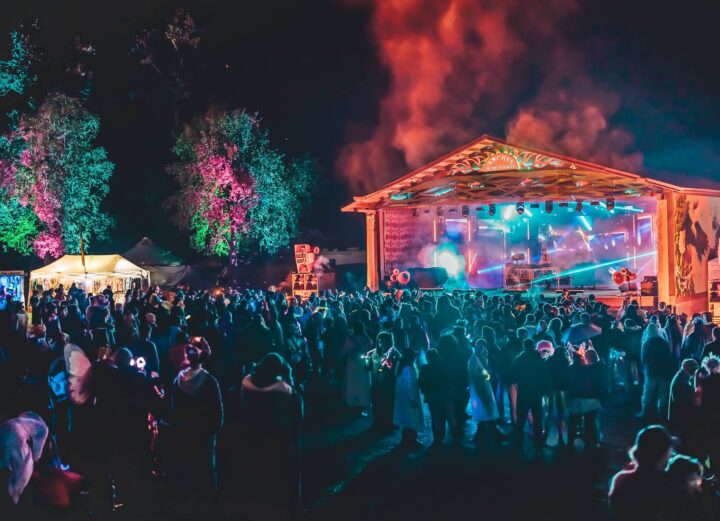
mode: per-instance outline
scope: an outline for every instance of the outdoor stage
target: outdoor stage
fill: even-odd
[[[367,283],[372,288],[410,287],[456,289],[481,289],[485,291],[532,291],[554,296],[556,290],[583,288],[613,307],[620,305],[623,297],[613,279],[614,272],[626,269],[636,275],[632,286],[643,306],[652,306],[659,300],[676,306],[680,312],[702,311],[712,307],[711,290],[716,283],[720,288],[717,250],[720,233],[720,191],[684,188],[572,158],[515,145],[485,136],[367,195],[358,197],[342,211],[365,213],[367,230]]]

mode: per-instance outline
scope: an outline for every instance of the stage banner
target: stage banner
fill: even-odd
[[[424,214],[414,217],[410,209],[385,209],[384,214],[384,231],[383,242],[384,262],[382,267],[383,275],[387,274],[395,268],[404,269],[418,265],[418,256],[423,245],[432,242],[432,218]]]
[[[675,296],[683,297],[706,293],[708,289],[708,261],[717,258],[718,242],[720,235],[720,198],[680,194],[675,194],[674,205],[674,249],[675,271]]]

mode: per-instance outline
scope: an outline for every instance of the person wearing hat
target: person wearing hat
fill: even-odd
[[[631,462],[630,467],[615,474],[611,480],[608,494],[611,512],[618,521],[655,520],[675,519],[670,515],[670,481],[664,471],[673,452],[673,448],[678,440],[662,425],[651,425],[642,429],[637,433],[634,446],[629,451]]]

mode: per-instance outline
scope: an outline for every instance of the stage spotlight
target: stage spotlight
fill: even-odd
[[[483,207],[482,206],[478,206],[475,208],[476,212],[480,212],[483,211]]]
[[[518,202],[516,205],[516,210],[518,215],[522,215],[523,214],[525,210],[524,203],[522,202]]]
[[[413,217],[418,217],[419,213],[418,209],[417,208],[413,208],[412,213]]]
[[[613,198],[608,198],[606,202],[606,207],[608,211],[612,211],[614,209],[615,205],[615,199]]]
[[[489,216],[494,216],[496,212],[496,206],[494,203],[490,203],[488,207],[488,212]]]
[[[529,208],[536,209],[540,207],[539,203],[531,203]]]
[[[560,202],[559,205],[560,207],[567,208],[569,206],[568,202]]]
[[[578,200],[576,203],[576,211],[578,212],[582,212],[583,210],[583,204],[582,200]]]
[[[436,215],[437,217],[441,217],[444,215],[444,211],[442,207],[438,206],[437,208],[436,206]]]
[[[553,207],[553,201],[549,200],[547,201],[545,201],[545,212],[549,214],[552,213]]]
[[[468,217],[470,212],[470,209],[468,205],[463,205],[462,208],[462,212],[461,212],[463,217]]]

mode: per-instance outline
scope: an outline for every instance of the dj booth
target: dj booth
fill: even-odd
[[[536,285],[547,288],[567,288],[572,286],[572,278],[568,276],[561,276],[559,268],[548,265],[538,265],[509,263],[505,265],[503,272],[503,279],[504,289],[510,291],[527,291],[531,286]]]

